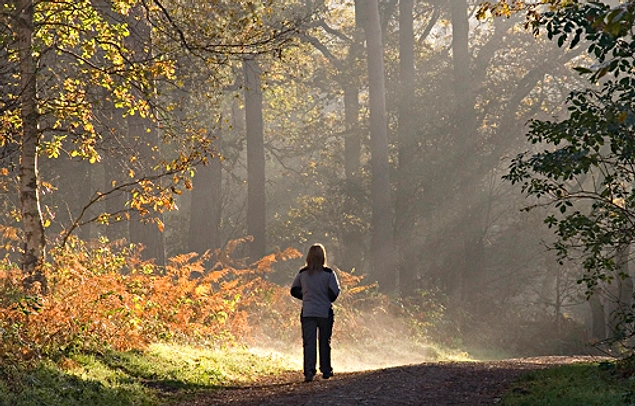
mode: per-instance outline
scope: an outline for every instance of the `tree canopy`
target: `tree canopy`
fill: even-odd
[[[212,139],[204,128],[187,125],[175,131],[174,101],[167,98],[165,91],[181,87],[184,73],[177,60],[188,55],[201,61],[202,65],[219,71],[229,58],[279,49],[297,27],[298,16],[290,8],[281,16],[268,2],[216,2],[212,5],[175,2],[165,5],[158,1],[62,1],[54,2],[25,0],[4,3],[1,11],[3,54],[1,111],[2,123],[0,142],[6,152],[3,174],[11,176],[17,170],[21,200],[15,219],[21,222],[24,241],[22,265],[27,275],[32,274],[34,280],[44,284],[38,269],[44,262],[45,231],[55,213],[42,207],[40,198],[45,190],[52,191],[56,187],[38,170],[40,157],[98,164],[116,165],[120,174],[88,192],[90,197],[62,228],[63,242],[78,227],[94,222],[105,224],[130,218],[131,211],[155,223],[162,232],[164,223],[151,215],[175,208],[174,196],[190,186],[193,167],[208,160],[213,154]],[[110,211],[94,207],[115,195],[124,196],[123,204]]]
[[[568,116],[561,120],[531,120],[528,139],[537,148],[516,156],[505,178],[513,183],[520,183],[525,194],[537,201],[527,209],[553,205],[558,211],[546,217],[545,222],[559,238],[553,245],[561,261],[570,260],[580,264],[585,269],[578,282],[585,284],[587,295],[602,295],[622,304],[612,317],[617,318],[611,339],[622,340],[633,336],[632,320],[631,293],[625,298],[610,291],[614,285],[630,278],[627,266],[630,260],[629,247],[634,242],[635,200],[634,178],[635,150],[635,77],[632,70],[635,41],[632,34],[633,24],[633,4],[627,3],[613,8],[606,4],[574,1],[540,15],[533,23],[536,34],[543,31],[561,47],[584,47],[593,58],[586,66],[576,66],[576,70],[587,78],[587,88],[570,92],[567,102]]]

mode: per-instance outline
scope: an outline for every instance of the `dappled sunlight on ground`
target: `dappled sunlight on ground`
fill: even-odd
[[[591,357],[536,357],[534,358],[481,362],[438,361],[381,369],[352,372],[336,372],[333,378],[325,380],[318,376],[310,383],[304,383],[301,371],[293,371],[273,376],[263,377],[252,384],[202,394],[192,401],[184,402],[178,406],[211,406],[230,405],[253,406],[311,405],[316,404],[331,406],[360,405],[376,405],[380,406],[392,404],[411,405],[491,405],[501,402],[502,396],[521,375],[528,372],[568,363],[596,361]],[[261,355],[274,355],[266,350],[255,350]],[[346,367],[366,367],[352,363]]]

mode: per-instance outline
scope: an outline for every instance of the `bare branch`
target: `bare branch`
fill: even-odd
[[[309,27],[318,27],[322,28],[326,32],[339,38],[349,43],[353,43],[353,39],[345,35],[344,33],[329,26],[324,20],[321,19],[316,21],[309,25]]]
[[[439,6],[435,6],[437,7],[434,7],[432,15],[426,27],[422,33],[416,43],[420,46],[427,38],[431,32],[434,26],[438,20],[441,14],[441,11]]]
[[[329,51],[327,47],[315,37],[305,34],[301,34],[300,38],[306,42],[311,44],[327,58],[340,72],[344,72],[344,67],[339,59]]]

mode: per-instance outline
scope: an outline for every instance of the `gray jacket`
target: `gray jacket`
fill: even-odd
[[[293,281],[291,288],[291,295],[303,301],[302,313],[302,317],[319,317],[328,318],[332,313],[332,308],[331,303],[336,300],[340,292],[340,287],[336,275],[332,269],[326,267],[321,271],[317,271],[312,275],[309,274],[308,269],[303,267]]]

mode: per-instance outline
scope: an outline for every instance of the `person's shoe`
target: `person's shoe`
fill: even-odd
[[[328,379],[332,377],[333,375],[332,371],[331,373],[323,373],[322,376],[323,379]]]
[[[307,382],[312,382],[314,376],[311,374],[307,374],[309,375],[305,375],[305,377],[304,382],[309,383]]]

